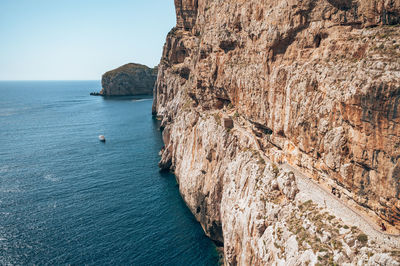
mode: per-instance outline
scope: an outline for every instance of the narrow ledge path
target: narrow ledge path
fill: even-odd
[[[332,214],[339,218],[345,223],[352,226],[356,226],[367,235],[371,239],[377,243],[387,248],[400,248],[400,235],[395,235],[387,234],[379,230],[362,215],[339,199],[335,197],[316,182],[302,173],[291,165],[285,163],[280,166],[285,170],[295,173],[297,184],[300,192],[295,198],[304,201],[311,200],[322,208],[324,208]]]
[[[319,206],[339,218],[345,223],[352,226],[356,226],[368,236],[372,240],[383,247],[389,249],[400,249],[400,235],[394,235],[382,232],[376,225],[368,221],[369,219],[365,217],[343,201],[334,196],[328,191],[326,189],[294,167],[286,163],[284,163],[279,166],[284,170],[291,171],[295,174],[296,180],[299,190],[296,200],[306,201],[311,200]],[[242,125],[235,123],[235,129],[236,129],[253,141],[254,146],[258,149],[264,159],[270,162],[270,160],[263,152],[259,144],[258,139],[251,130],[249,125],[246,126],[247,122],[245,119],[241,119]]]

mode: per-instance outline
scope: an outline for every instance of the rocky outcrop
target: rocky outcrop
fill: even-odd
[[[181,30],[191,30],[195,24],[197,16],[198,4],[198,0],[174,0],[176,9],[177,25],[176,27]]]
[[[163,118],[165,148],[162,153],[161,166],[174,171],[183,197],[208,236],[224,247],[225,261],[229,265],[268,264],[272,262],[295,264],[310,262],[317,263],[320,257],[336,263],[397,263],[369,240],[364,251],[352,241],[316,250],[326,237],[313,229],[318,228],[330,234],[330,239],[357,239],[355,230],[338,235],[325,220],[322,228],[314,216],[307,218],[302,213],[302,203],[296,199],[296,186],[288,173],[283,173],[279,165],[286,163],[324,184],[336,187],[345,197],[379,216],[393,232],[400,229],[400,136],[398,103],[400,96],[400,1],[348,0],[286,0],[282,1],[262,0],[235,1],[209,0],[187,1],[175,1],[177,12],[177,25],[168,35],[160,64],[152,113]],[[289,225],[295,220],[299,223],[305,219],[310,223],[295,230]],[[315,243],[304,244],[302,237],[315,239]],[[252,141],[248,134],[255,135],[258,141]],[[368,251],[376,253],[377,257],[367,255]],[[299,237],[303,227],[308,232]]]
[[[152,69],[144,65],[129,63],[118,68],[105,73],[102,77],[102,86],[103,88],[99,94],[103,96],[124,96],[147,95],[152,95],[153,93],[154,86],[157,76],[157,67]]]

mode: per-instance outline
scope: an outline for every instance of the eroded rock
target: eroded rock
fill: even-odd
[[[102,85],[103,89],[101,90],[100,95],[105,96],[125,96],[148,95],[153,95],[153,91],[156,79],[157,79],[157,67],[152,69],[146,66],[138,64],[131,63],[122,66],[116,69],[106,72],[102,77]]]
[[[400,136],[398,106],[400,95],[400,54],[399,1],[341,0],[266,1],[256,0],[243,1],[190,0],[175,2],[177,9],[177,26],[168,35],[160,64],[152,113],[166,118],[170,143],[164,152],[170,156],[183,198],[208,235],[218,243],[224,243],[225,262],[230,265],[311,264],[318,263],[320,256],[326,264],[333,262],[360,264],[377,261],[388,264],[392,263],[378,246],[368,243],[379,255],[375,257],[365,251],[356,252],[355,232],[332,227],[330,220],[321,224],[316,221],[317,209],[309,209],[295,202],[297,192],[295,178],[289,173],[280,172],[279,163],[289,163],[317,180],[329,180],[336,184],[358,203],[371,209],[384,219],[400,228],[400,203],[397,171],[400,155]],[[338,242],[328,247],[320,239]],[[299,226],[301,219],[306,219],[305,227]],[[349,239],[340,247],[339,239]],[[297,235],[297,250],[292,235]],[[249,135],[255,135],[259,139],[255,142]],[[240,128],[245,121],[252,125]],[[232,117],[232,124],[223,117]],[[322,227],[329,233],[319,233]],[[314,241],[304,241],[308,237]]]

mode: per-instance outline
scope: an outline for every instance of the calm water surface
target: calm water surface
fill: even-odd
[[[119,99],[107,99],[89,96],[89,92],[101,89],[98,81],[86,82],[0,82],[0,264],[35,264],[148,265],[216,265],[218,258],[213,244],[204,234],[201,228],[182,201],[173,175],[159,173],[157,163],[159,159],[158,152],[163,145],[157,123],[151,116],[151,100]],[[100,143],[97,137],[103,133],[107,139],[106,144]]]

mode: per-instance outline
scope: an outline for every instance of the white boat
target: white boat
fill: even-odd
[[[99,139],[101,142],[105,142],[106,140],[104,135],[99,135]]]

